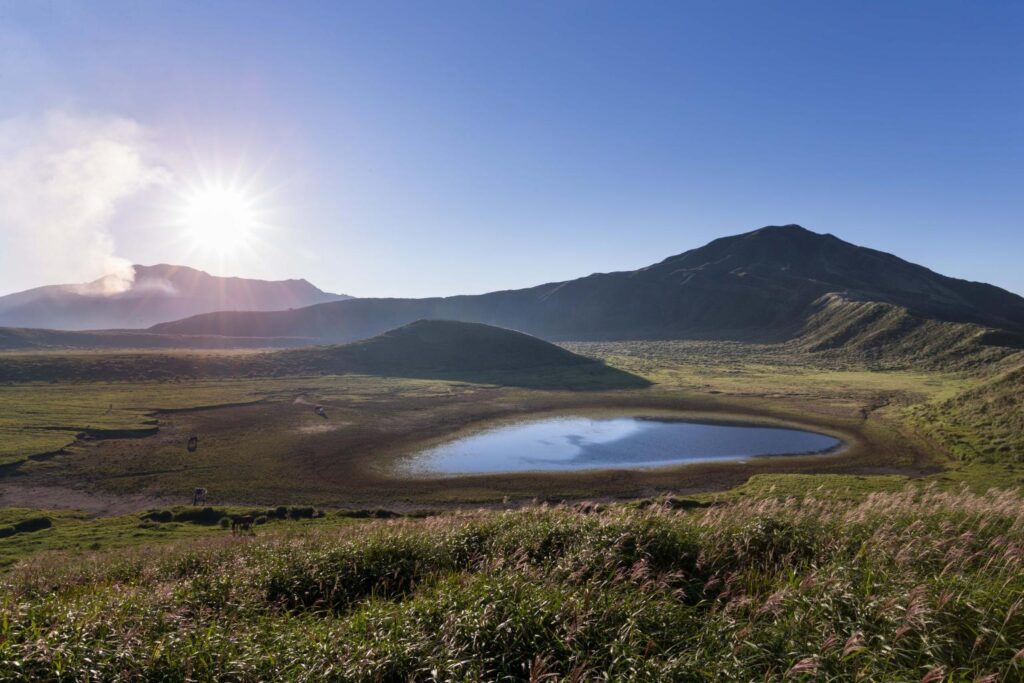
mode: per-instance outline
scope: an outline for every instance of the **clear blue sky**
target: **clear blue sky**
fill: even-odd
[[[991,282],[1024,294],[1024,2],[576,2],[118,2],[0,0],[0,117],[22,132],[55,111],[81,124],[85,138],[113,119],[130,121],[144,131],[146,165],[160,168],[161,181],[122,194],[89,228],[106,230],[114,255],[136,262],[186,263],[224,274],[277,278],[304,277],[323,288],[366,296],[427,296],[514,288],[602,271],[634,269],[724,235],[791,222],[893,253],[950,275]],[[240,252],[211,254],[177,239],[166,218],[178,186],[225,167],[235,168],[259,190],[270,226]],[[10,245],[0,258],[0,293],[53,280],[45,264],[30,269]],[[43,149],[60,149],[61,135],[45,133]],[[9,134],[6,145],[19,150],[26,133]]]

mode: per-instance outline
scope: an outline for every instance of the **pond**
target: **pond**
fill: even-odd
[[[547,418],[497,427],[448,442],[415,455],[408,461],[408,471],[420,474],[472,474],[605,469],[646,468],[691,463],[746,460],[753,457],[823,453],[839,446],[841,441],[831,436],[797,429],[754,425],[720,424],[641,417],[589,418],[576,416]]]

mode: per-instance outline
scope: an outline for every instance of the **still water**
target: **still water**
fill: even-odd
[[[644,468],[678,464],[723,461],[740,461],[759,456],[819,453],[833,449],[841,443],[838,439],[823,434],[787,428],[714,424],[638,417],[595,418],[577,417],[554,417],[499,427],[467,436],[419,453],[409,461],[409,471],[426,474],[460,474],[601,469]]]

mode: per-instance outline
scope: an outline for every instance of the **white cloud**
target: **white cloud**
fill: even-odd
[[[110,224],[125,201],[169,180],[170,173],[157,162],[146,130],[136,122],[122,118],[73,116],[65,113],[50,113],[36,119],[20,118],[0,120],[0,283],[7,291],[45,283],[88,281],[110,273],[119,276],[109,279],[111,291],[125,288],[131,281],[130,263],[117,255]]]

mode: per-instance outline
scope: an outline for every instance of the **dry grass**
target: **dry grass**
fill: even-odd
[[[93,556],[72,564],[57,556],[39,558],[6,575],[0,611],[0,677],[9,680],[335,680],[340,681],[477,680],[1021,680],[1024,670],[1024,501],[1017,493],[907,489],[871,495],[859,502],[773,498],[681,512],[668,506],[552,508],[466,514],[418,521],[378,522],[301,534],[280,532],[246,540],[225,536],[183,546]]]

